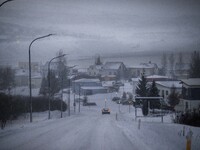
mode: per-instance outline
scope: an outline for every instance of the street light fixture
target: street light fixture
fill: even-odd
[[[15,1],[13,0],[8,0],[4,1],[4,2],[0,4],[0,7],[4,5],[6,3],[11,1]]]
[[[64,54],[59,56],[58,56],[51,59],[48,64],[48,106],[49,110],[48,111],[48,119],[50,119],[50,64],[53,60],[58,58],[63,57],[68,54]],[[61,102],[62,102],[62,101],[61,100]]]
[[[53,35],[55,34],[50,34],[36,38],[30,43],[29,48],[29,87],[30,101],[30,122],[32,122],[32,94],[31,79],[31,47],[34,42],[40,39],[48,37]]]

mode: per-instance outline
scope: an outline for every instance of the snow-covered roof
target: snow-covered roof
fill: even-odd
[[[103,81],[102,84],[102,86],[106,87],[110,87],[114,85],[112,84],[116,82],[115,81]]]
[[[200,78],[189,78],[191,79],[187,79],[181,80],[181,82],[187,85],[192,86],[200,86]]]
[[[96,68],[97,70],[101,70],[103,66],[104,65],[92,65],[88,68]]]
[[[156,75],[153,75],[145,77],[148,79],[149,78],[155,78],[153,79],[158,78],[167,78],[165,79],[169,78],[166,76]]]
[[[141,78],[131,78],[132,81],[138,82],[140,79]]]
[[[86,90],[92,89],[90,90],[96,90],[107,89],[105,87],[97,86],[93,86],[87,87],[84,86],[80,88]]]
[[[98,79],[89,79],[83,78],[81,79],[75,80],[75,82],[100,82],[100,80]]]
[[[148,68],[146,69],[155,68],[157,67],[157,64],[153,63],[141,63],[138,65],[129,66],[129,68],[137,68],[141,69]]]
[[[116,70],[119,69],[120,65],[121,67],[122,62],[106,62],[104,66],[104,69],[112,69]]]
[[[156,81],[156,84],[158,84],[162,86],[170,88],[174,86],[177,88],[182,88],[182,84],[180,84],[180,81]]]

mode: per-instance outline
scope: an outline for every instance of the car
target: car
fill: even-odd
[[[102,114],[110,114],[110,109],[108,108],[103,108],[102,110]]]
[[[112,101],[115,101],[120,100],[120,97],[114,97],[113,96]]]

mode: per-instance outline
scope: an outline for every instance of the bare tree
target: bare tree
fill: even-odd
[[[167,57],[166,53],[163,53],[163,55],[161,61],[161,68],[159,72],[160,75],[166,75],[167,73]]]
[[[195,51],[195,53],[194,51],[191,57],[190,68],[189,74],[190,72],[189,76],[192,78],[200,78],[200,56],[199,52]]]
[[[183,64],[183,56],[181,51],[179,54],[178,61],[180,64]]]
[[[169,59],[169,63],[170,67],[169,65],[170,69],[170,74],[173,78],[174,76],[174,64],[175,60],[174,55],[172,52],[169,56],[168,61]]]

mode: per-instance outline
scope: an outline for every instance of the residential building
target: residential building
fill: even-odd
[[[87,71],[90,76],[100,76],[103,68],[103,65],[93,65],[89,66],[89,68],[87,70]]]
[[[101,74],[101,76],[108,76],[112,75],[116,76],[117,79],[125,79],[126,77],[127,70],[126,67],[123,62],[106,62],[103,66]]]
[[[177,91],[180,95],[182,91],[182,84],[181,86],[180,81],[156,81],[156,87],[157,87],[159,91],[159,95],[163,97],[163,99],[167,104],[168,102],[168,97],[171,93],[173,87],[177,88],[176,89],[176,93]]]
[[[102,93],[103,90],[104,92],[106,88],[103,88],[101,83],[99,79],[89,79],[83,78],[78,80],[72,81],[72,87],[73,93],[74,91],[77,95],[78,94],[80,93],[81,95],[90,94],[95,94],[99,92],[100,93]]]
[[[180,101],[180,105],[182,105],[182,111],[184,112],[189,111],[193,111],[195,109],[200,109],[200,78],[189,78],[191,79],[187,79],[181,80],[182,86],[182,97]]]
[[[138,65],[128,67],[128,70],[131,77],[140,77],[141,75],[142,74],[143,74],[144,72],[145,76],[155,75],[153,74],[158,74],[158,67],[156,63],[152,63],[151,62],[147,63],[142,63]]]
[[[38,62],[31,62],[31,71],[34,72],[40,72],[41,70],[41,64]],[[29,70],[29,62],[18,62],[18,68],[24,70]]]

